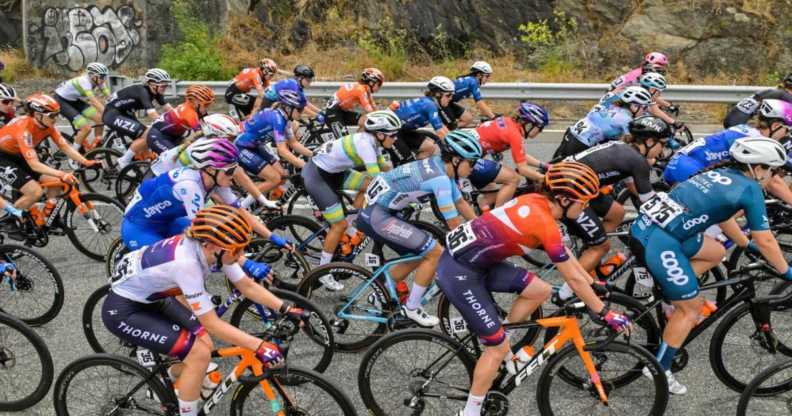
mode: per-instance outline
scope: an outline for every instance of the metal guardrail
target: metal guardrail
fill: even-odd
[[[599,100],[608,88],[608,84],[529,83],[488,83],[480,89],[484,98],[491,100],[554,100],[564,101]],[[725,103],[734,103],[767,87],[755,86],[678,85],[668,87],[663,94],[664,98],[674,102]],[[414,98],[422,95],[425,90],[425,83],[415,82],[386,82],[376,95],[377,98],[396,99]],[[223,96],[228,85],[229,81],[174,81],[165,93],[169,96],[183,96],[187,87],[191,85],[205,85],[211,87],[217,96]],[[314,98],[330,98],[343,82],[335,82],[315,81],[306,91],[306,96]],[[129,84],[132,80],[122,77],[115,77],[111,83],[111,88],[119,88]]]

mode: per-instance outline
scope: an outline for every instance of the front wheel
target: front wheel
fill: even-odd
[[[16,274],[13,279],[0,277],[0,310],[13,315],[29,325],[38,326],[49,322],[57,316],[64,304],[64,289],[61,277],[57,270],[51,262],[33,249],[18,245],[0,245],[0,263],[14,264],[16,268]]]
[[[51,354],[43,340],[37,333],[24,323],[9,315],[0,313],[0,387],[0,411],[20,411],[28,408],[39,402],[48,393],[54,374],[53,362]]]
[[[792,401],[792,359],[779,363],[766,369],[760,373],[751,381],[743,392],[738,403],[737,416],[766,415],[776,415],[789,414]],[[760,393],[761,390],[766,390],[771,386],[783,387],[779,389],[774,388],[775,392],[771,397]]]
[[[121,157],[122,153],[113,149],[99,147],[88,152],[83,156],[89,160],[94,160],[100,163],[97,168],[82,169],[78,171],[79,178],[89,192],[106,193],[113,191],[119,173],[119,169],[117,159]]]
[[[126,205],[129,201],[137,188],[150,173],[150,162],[146,161],[134,161],[121,169],[115,182],[114,188],[115,196],[122,204]]]
[[[104,261],[109,248],[120,233],[121,224],[123,220],[124,208],[117,200],[104,195],[87,193],[79,195],[82,203],[79,208],[70,203],[65,216],[65,227],[67,236],[77,249],[90,258],[97,261]]]

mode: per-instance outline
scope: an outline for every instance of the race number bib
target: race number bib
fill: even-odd
[[[468,222],[459,226],[447,234],[446,239],[446,247],[453,256],[476,241],[476,236],[472,229],[472,224]]]
[[[573,133],[577,136],[579,136],[591,129],[592,127],[588,119],[584,118],[584,119],[579,120],[572,128]]]
[[[472,184],[468,178],[459,178],[458,181],[458,185],[460,190],[465,193],[469,193],[473,192],[473,188]]]
[[[322,154],[329,154],[332,150],[333,145],[333,141],[331,140],[332,141],[327,141],[318,147],[314,152],[315,155]]]
[[[684,208],[675,201],[673,200],[665,193],[659,192],[661,193],[657,193],[640,207],[640,212],[648,217],[657,224],[662,227],[666,226],[678,216],[684,212]]]
[[[127,280],[140,272],[140,253],[136,251],[123,256],[117,263],[113,274],[110,278],[110,282],[112,286],[116,286]]]
[[[736,104],[736,108],[743,113],[751,115],[754,114],[759,106],[759,102],[751,97],[743,99]]]
[[[366,191],[366,200],[368,205],[374,204],[377,200],[377,199],[390,190],[390,188],[386,180],[380,175],[375,178],[371,183]]]

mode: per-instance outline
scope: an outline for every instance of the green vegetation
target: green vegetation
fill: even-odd
[[[520,25],[521,41],[527,44],[533,51],[528,60],[529,66],[535,68],[549,76],[556,76],[573,72],[581,68],[580,61],[576,46],[577,22],[571,17],[567,17],[563,11],[556,10],[551,23],[546,19],[536,22],[530,22]]]
[[[356,40],[357,46],[368,54],[369,58],[374,61],[375,65],[392,79],[397,79],[406,75],[406,66],[409,60],[407,49],[408,36],[405,29],[399,29],[395,28],[391,19],[387,18],[382,21],[382,29],[378,31],[361,31]]]
[[[220,37],[212,36],[209,31],[208,25],[195,18],[196,14],[192,12],[190,2],[183,0],[174,0],[172,4],[172,10],[179,29],[183,36],[183,40],[173,43],[163,45],[159,66],[167,70],[174,78],[196,80],[227,80],[235,75],[235,70],[223,66],[223,59],[220,52]]]

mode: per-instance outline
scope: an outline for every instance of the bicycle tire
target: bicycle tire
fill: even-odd
[[[606,344],[587,344],[586,349],[591,354],[599,373],[603,371],[605,364],[610,363],[618,364],[624,360],[609,359],[604,356],[607,351],[625,354],[640,360],[631,369],[636,373],[633,381],[648,381],[642,374],[642,368],[649,367],[653,376],[651,381],[654,387],[655,398],[650,406],[628,406],[624,414],[614,409],[614,404],[612,400],[614,392],[625,392],[626,386],[617,388],[607,384],[608,377],[600,377],[608,395],[608,408],[612,414],[623,414],[638,415],[639,409],[645,411],[647,415],[660,416],[664,414],[669,398],[667,381],[664,372],[653,355],[641,347],[617,341],[613,341]],[[583,403],[586,398],[596,400],[599,404],[599,397],[590,385],[582,385],[570,386],[565,380],[555,385],[570,387],[563,393],[552,393],[553,381],[560,367],[571,368],[565,361],[579,355],[576,346],[569,344],[550,358],[538,379],[536,395],[540,414],[547,416],[555,415],[553,401],[565,400],[561,406],[564,410],[562,414],[567,415],[574,414],[571,406]],[[648,388],[638,388],[639,394],[626,395],[630,397],[645,398]],[[589,401],[580,414],[589,415],[595,413]]]
[[[121,169],[115,182],[114,190],[116,199],[124,205],[128,203],[131,197],[139,185],[146,177],[150,170],[150,162],[146,161],[133,161],[128,165]]]
[[[101,317],[101,310],[103,302],[110,291],[110,285],[106,284],[94,291],[87,299],[83,307],[81,318],[84,335],[92,351],[96,353],[109,353],[120,356],[131,357],[136,347],[127,344],[119,338],[113,334],[105,327]]]
[[[274,232],[282,231],[279,234],[291,241],[311,265],[318,264],[323,246],[324,237],[326,232],[320,224],[309,218],[296,215],[283,215],[267,223],[267,227]]]
[[[291,362],[299,362],[301,366],[308,367],[314,371],[324,373],[332,360],[334,352],[334,343],[332,329],[329,322],[322,312],[310,301],[296,293],[273,288],[269,289],[274,295],[299,307],[311,312],[312,318],[300,329],[300,333],[304,335],[321,349],[321,352],[316,353],[316,348],[300,350],[298,346],[306,343],[297,335],[289,344],[289,355],[287,359]],[[229,322],[234,326],[252,334],[262,332],[263,326],[259,315],[254,306],[254,302],[246,298],[236,305]],[[252,317],[253,321],[250,325],[243,325],[243,320],[246,316]],[[317,360],[316,364],[312,365],[306,364]],[[259,338],[265,339],[266,335]]]
[[[394,383],[393,378],[400,373],[408,374],[415,378],[421,377],[430,372],[435,378],[439,374],[433,370],[428,372],[422,368],[418,372],[414,368],[408,371],[394,371],[393,364],[417,365],[421,355],[429,351],[429,347],[442,347],[449,353],[456,352],[454,355],[461,365],[453,374],[448,373],[446,378],[456,383],[454,393],[460,394],[462,378],[467,377],[468,382],[472,381],[473,373],[477,360],[469,354],[466,347],[456,340],[438,332],[426,329],[407,329],[392,333],[380,339],[370,347],[361,360],[358,373],[358,387],[361,398],[369,414],[377,415],[400,414],[413,414],[417,409],[410,409],[405,406],[399,411],[392,411],[388,412],[383,408],[385,400],[390,399],[396,403],[403,404],[407,401],[413,401],[403,396],[396,396],[393,392],[392,386],[397,385],[403,386],[406,392],[413,393],[412,388],[423,383],[407,381],[403,383]],[[425,348],[413,347],[405,347],[408,351],[395,353],[396,357],[388,359],[387,350],[402,343],[414,342],[426,342]],[[374,369],[377,362],[381,357],[390,367],[378,373],[384,373],[385,379],[382,383],[378,383],[374,377]],[[381,394],[372,387],[379,384],[384,384],[390,387],[389,394]],[[455,414],[456,409],[446,408],[444,413],[437,412],[431,414]],[[437,358],[428,354],[426,362],[438,362]],[[467,397],[468,385],[461,393],[464,401]],[[426,407],[426,402],[421,398],[422,405]],[[464,406],[464,402],[460,400],[459,407]],[[437,390],[430,388],[433,393],[437,394]],[[448,401],[442,398],[439,400]]]
[[[111,244],[105,257],[105,272],[108,279],[114,274],[115,270],[115,266],[118,260],[125,254],[129,253],[130,250],[124,245],[123,240],[119,237],[114,240]]]
[[[174,415],[173,410],[178,414],[178,406],[174,394],[168,390],[157,377],[136,362],[128,358],[107,354],[95,354],[82,357],[70,363],[63,369],[55,383],[53,394],[53,404],[57,415],[62,416],[94,414],[101,414],[98,410],[110,405],[121,409],[125,406],[135,405],[147,399],[151,404],[146,414]],[[78,404],[96,405],[95,411],[70,411],[69,407],[72,402],[68,399],[69,389],[81,373],[93,368],[101,367],[112,368],[119,374],[115,377],[105,376],[102,384],[108,387],[121,387],[120,375],[137,379],[135,383],[128,383],[133,386],[148,378],[147,385],[138,389],[139,394],[130,402],[125,403],[120,401],[121,395],[114,395],[109,403],[96,403],[84,398],[84,392],[79,393]],[[146,398],[146,392],[153,394],[157,398]],[[110,379],[114,379],[114,383],[106,383]]]
[[[7,314],[0,313],[0,365],[3,369],[3,377],[0,377],[0,381],[3,388],[0,392],[0,411],[20,411],[33,406],[45,397],[51,385],[54,374],[54,368],[51,354],[43,339],[31,328],[23,322]],[[41,367],[41,375],[38,381],[33,383],[35,387],[28,393],[22,397],[13,397],[5,396],[3,392],[7,393],[20,391],[13,380],[22,381],[31,380],[32,372],[23,368],[13,371],[20,363],[19,359],[23,359],[36,356],[35,364]],[[20,349],[9,343],[13,332],[17,333],[24,339],[23,343],[34,348],[35,354],[24,351],[20,354]]]
[[[274,392],[281,397],[280,401],[286,414],[334,416],[338,415],[349,416],[357,416],[355,408],[348,396],[331,382],[318,373],[311,370],[289,366],[288,368],[268,369],[269,375],[267,379]],[[250,408],[245,412],[245,403],[249,398],[252,391],[256,388],[261,389],[259,383],[244,383],[234,392],[230,412],[232,416],[251,414]],[[305,394],[297,392],[298,389],[305,389],[309,386],[313,386],[324,392],[329,400],[320,401],[317,394]],[[266,405],[255,405],[256,414],[262,414],[262,409],[270,408],[267,400]],[[309,408],[305,406],[307,400],[313,406]],[[335,407],[329,404],[335,402]],[[306,401],[300,400],[304,396]],[[271,414],[277,414],[274,410]]]
[[[99,147],[86,152],[84,157],[89,160],[95,160],[100,162],[102,168],[96,169],[82,169],[77,172],[79,179],[88,192],[96,193],[109,192],[113,191],[118,177],[119,171],[117,159],[121,157],[122,153],[113,149]]]
[[[31,248],[14,244],[1,244],[0,249],[0,261],[15,263],[17,270],[16,283],[16,290],[6,292],[5,289],[0,292],[0,310],[13,315],[27,324],[33,326],[39,326],[49,322],[58,315],[64,304],[64,288],[61,276],[55,267],[48,259]],[[44,305],[42,309],[38,308],[27,315],[21,302],[31,303],[27,300],[32,300],[35,304]],[[38,263],[39,267],[43,269],[41,273],[33,273],[33,263]],[[31,258],[31,267],[27,261],[19,261],[25,257]],[[3,283],[3,288],[8,286]]]
[[[330,318],[336,348],[341,351],[352,352],[360,351],[368,347],[377,340],[380,336],[388,331],[387,324],[374,322],[366,326],[363,319],[348,319],[337,317],[337,309],[347,303],[349,295],[355,292],[356,288],[371,279],[372,273],[364,267],[350,263],[332,262],[313,269],[303,280],[297,288],[297,292],[315,304],[325,316]],[[361,292],[357,298],[357,304],[369,302],[364,308],[359,308],[368,314],[383,317],[390,317],[394,314],[393,303],[384,284],[381,279],[374,279],[368,289],[368,293]],[[339,281],[345,284],[343,291],[333,292],[327,291],[320,282],[319,278],[327,274],[331,274]],[[353,333],[349,335],[348,331],[351,325],[355,325]],[[352,310],[358,309],[353,306]]]
[[[792,368],[792,360],[787,360],[778,363],[765,369],[755,376],[745,388],[740,397],[737,408],[737,416],[749,416],[757,414],[763,414],[767,415],[771,414],[769,408],[763,411],[747,413],[752,399],[766,396],[758,393],[761,385],[766,381],[771,379],[778,374]],[[786,382],[778,385],[783,387],[783,389],[776,389],[775,395],[792,391],[792,376]],[[782,402],[781,409],[777,409],[780,414],[789,410],[787,400],[782,399],[777,401]]]
[[[75,217],[79,217],[81,221],[87,222],[87,219],[83,218],[76,206],[69,202],[65,217],[65,229],[67,236],[74,246],[82,253],[93,260],[100,261],[104,261],[108,250],[113,241],[120,232],[121,223],[123,219],[124,208],[116,199],[100,194],[90,193],[80,194],[81,201],[85,204],[91,202],[100,204],[94,204],[94,213],[99,216],[98,220],[94,218],[94,224],[99,227],[98,232],[91,227],[90,222],[87,226],[90,231],[89,237],[84,241],[78,234],[75,225]],[[102,205],[117,208],[117,214],[111,217],[107,212],[101,215],[96,211],[97,207]],[[95,250],[90,249],[85,245],[89,241],[98,241],[103,244],[98,246]],[[98,239],[98,236],[103,236],[107,238]]]
[[[776,337],[778,354],[770,354],[763,345],[765,341],[757,329],[757,325],[752,316],[749,302],[744,302],[724,316],[712,334],[709,347],[709,357],[711,366],[716,376],[726,387],[737,392],[742,392],[750,382],[758,368],[764,368],[772,363],[760,362],[745,366],[746,362],[749,358],[743,351],[748,350],[757,353],[763,352],[767,353],[757,357],[761,360],[766,358],[774,360],[792,357],[792,337],[777,338],[792,331],[775,329],[774,333]],[[770,304],[771,324],[780,324],[787,320],[775,314],[778,319],[773,319],[772,311],[784,311],[789,312],[792,305],[786,304]],[[739,359],[737,365],[729,365],[735,362],[735,354],[724,350],[727,346],[739,346],[737,340],[748,340],[747,346],[738,353]],[[756,393],[760,395],[773,394],[777,391],[778,386],[759,387]],[[741,320],[747,317],[749,321],[748,327],[737,325]]]

